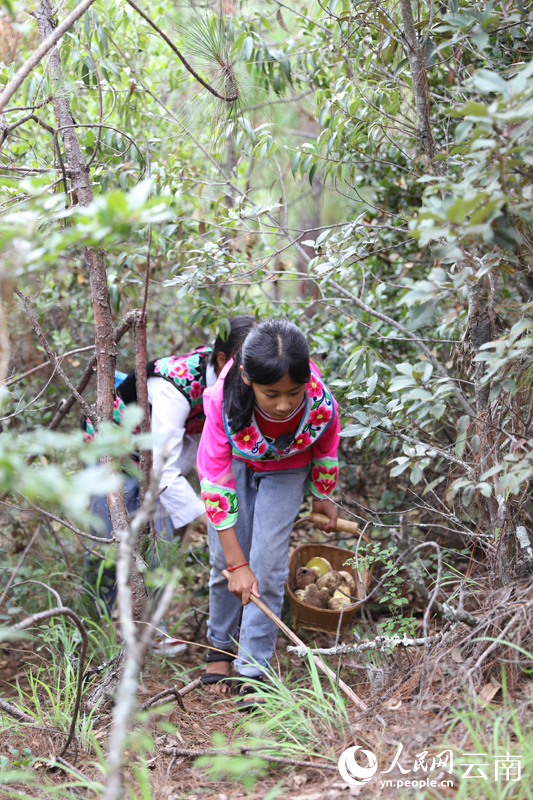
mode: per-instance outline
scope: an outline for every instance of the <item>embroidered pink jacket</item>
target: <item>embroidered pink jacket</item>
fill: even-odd
[[[238,513],[238,501],[231,467],[233,458],[253,463],[255,468],[266,471],[301,467],[311,463],[310,487],[313,494],[323,500],[331,494],[337,484],[338,470],[337,453],[340,427],[337,404],[330,391],[321,379],[321,372],[311,359],[311,377],[305,392],[305,410],[294,440],[285,451],[277,451],[262,435],[254,415],[248,426],[236,434],[232,431],[224,414],[223,397],[224,380],[233,362],[229,361],[224,367],[215,385],[203,392],[203,403],[206,420],[197,455],[197,463],[201,484],[202,495],[210,521],[219,531],[234,526]]]

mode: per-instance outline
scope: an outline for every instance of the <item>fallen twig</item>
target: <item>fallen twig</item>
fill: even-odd
[[[59,756],[55,757],[55,763],[66,768],[86,781],[92,784],[92,780],[85,775],[66,760]]]
[[[183,756],[190,758],[204,756],[237,756],[247,755],[252,752],[257,752],[258,748],[243,748],[239,750],[224,749],[218,750],[195,750],[183,748],[179,748],[167,747],[160,750],[162,753],[176,757]],[[280,756],[258,753],[259,757],[267,761],[292,765],[337,771],[337,765],[325,762],[320,762],[306,761]]]
[[[159,700],[171,696],[175,698],[183,709],[182,697],[186,695],[198,687],[203,683],[200,677],[196,679],[180,689],[176,687],[168,688],[160,692],[140,706],[141,710],[145,710],[150,707]]]
[[[424,646],[443,638],[443,635],[447,635],[449,631],[445,634],[439,632],[430,636],[416,639],[398,636],[377,636],[374,640],[361,642],[356,644],[341,644],[337,646],[328,648],[313,648],[297,646],[288,646],[286,650],[300,658],[306,657],[308,653],[315,655],[335,655],[359,653],[371,650],[383,651],[400,646]]]
[[[62,757],[67,750],[73,740],[81,701],[83,677],[83,671],[88,644],[88,635],[84,625],[79,617],[75,612],[68,608],[62,606],[45,611],[37,613],[12,626],[11,630],[17,631],[26,629],[36,623],[50,618],[56,616],[67,616],[72,620],[80,632],[82,643],[79,659],[77,689],[74,709],[67,739],[58,756]]]
[[[8,702],[0,698],[0,712],[4,712],[11,716],[19,722],[30,723],[25,729],[26,730],[30,729],[39,730],[62,735],[64,733],[57,729],[41,725],[35,723],[35,719]]]
[[[30,716],[9,703],[1,698],[0,699],[0,710],[8,714],[14,718],[21,722],[28,722],[34,724],[36,720]]]

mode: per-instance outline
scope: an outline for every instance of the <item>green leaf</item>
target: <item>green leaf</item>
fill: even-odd
[[[300,152],[296,152],[293,157],[291,163],[291,171],[294,178],[296,173],[296,172],[300,163],[300,162],[302,155]]]
[[[508,86],[507,82],[497,73],[484,69],[479,69],[474,79],[474,84],[479,91],[483,92],[506,93]],[[486,37],[486,34],[482,34]]]

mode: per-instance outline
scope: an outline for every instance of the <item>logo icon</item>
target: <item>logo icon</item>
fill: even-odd
[[[339,758],[338,767],[341,777],[349,784],[353,786],[363,785],[369,782],[376,773],[378,768],[377,758],[372,751],[362,749],[361,746],[352,746],[344,751]],[[355,753],[361,749],[362,754],[365,754],[368,761],[368,766],[364,767],[355,760]]]

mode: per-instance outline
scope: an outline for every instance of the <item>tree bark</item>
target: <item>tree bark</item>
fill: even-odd
[[[446,160],[434,160],[437,152],[431,126],[430,113],[431,106],[429,92],[427,84],[426,66],[421,55],[420,46],[413,19],[411,0],[401,0],[401,8],[403,24],[406,55],[410,66],[416,113],[415,127],[418,140],[423,151],[429,160],[435,175],[442,176],[447,174]]]
[[[89,273],[95,326],[95,355],[97,370],[96,421],[112,421],[114,411],[116,354],[110,297],[103,254],[92,247],[87,247],[84,252]],[[68,92],[64,84],[59,53],[55,45],[49,55],[49,67],[53,92],[53,107],[57,125],[65,151],[65,170],[72,187],[72,195],[76,197],[80,206],[88,207],[93,199],[93,193],[71,110]],[[114,536],[117,542],[128,528],[129,518],[123,492],[112,492],[107,495],[108,506]],[[56,26],[49,0],[41,0],[35,14],[40,36],[43,42],[52,34]],[[136,569],[132,576],[132,592],[140,600],[147,597],[142,576]],[[119,467],[107,455],[100,459],[101,466],[110,471]],[[139,553],[134,560],[144,565]],[[140,609],[136,612],[142,616]]]
[[[486,301],[482,279],[469,282],[468,303],[468,333],[474,354],[478,354],[482,345],[493,340],[493,327],[491,315]],[[485,364],[481,362],[475,362],[474,381],[476,403],[476,410],[479,417],[486,413],[489,406],[490,384],[482,384],[482,380],[485,373]]]
[[[140,429],[143,434],[151,432],[150,411],[148,395],[146,365],[147,359],[147,328],[146,317],[141,314],[136,320],[135,329],[135,370],[137,402],[143,412],[143,418],[140,424]],[[140,466],[143,477],[140,492],[141,503],[143,502],[149,485],[152,466],[152,449],[141,450],[140,457]]]

